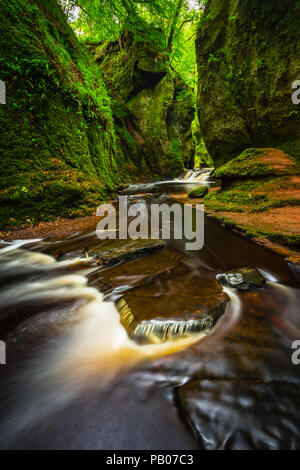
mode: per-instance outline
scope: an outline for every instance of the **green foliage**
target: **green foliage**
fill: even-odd
[[[300,206],[300,201],[296,198],[281,198],[277,196],[252,192],[253,191],[248,192],[245,187],[241,186],[238,188],[232,188],[215,193],[210,193],[205,198],[205,203],[208,208],[220,211],[232,211],[240,213],[254,213],[263,212],[273,208]]]
[[[172,45],[170,61],[173,67],[182,77],[189,86],[196,87],[197,79],[196,60],[194,42],[199,14],[196,2],[193,6],[186,0],[142,0],[138,2],[134,0],[59,0],[72,27],[82,41],[90,43],[118,40],[121,33],[125,30],[133,33],[137,41],[151,43],[162,51],[167,50],[168,43],[172,34]],[[175,16],[179,10],[179,17]]]
[[[195,144],[195,162],[194,166],[197,168],[203,166],[214,168],[214,164],[207,150],[203,137],[201,133],[198,116],[196,112],[194,120],[192,123],[192,131],[193,137]]]
[[[173,103],[176,88],[178,107],[183,109],[186,98],[185,84],[179,80],[176,71],[180,70],[187,81],[194,84],[194,61],[193,41],[188,41],[189,48],[184,47],[197,12],[188,8],[187,1],[182,1],[171,50],[166,50],[174,18],[174,7],[179,5],[178,0],[153,0],[137,2],[133,0],[60,0],[65,13],[59,8],[57,0],[1,0],[0,7],[1,22],[0,27],[0,59],[1,79],[8,83],[8,107],[0,107],[0,132],[3,137],[1,152],[0,227],[53,219],[56,215],[75,216],[90,213],[98,203],[108,198],[118,185],[144,172],[149,177],[158,172],[157,154],[172,175],[183,170],[183,144],[178,137],[169,139],[166,124],[162,131],[162,122],[166,123],[168,110]],[[140,155],[141,137],[127,125],[128,111],[124,100],[118,100],[107,77],[113,77],[130,97],[131,90],[126,89],[126,80],[120,82],[127,72],[132,83],[141,90],[141,96],[150,106],[145,124],[146,146],[145,155]],[[138,44],[141,81],[155,71],[160,81],[153,99],[144,92],[144,83],[136,83],[130,75],[136,66],[128,60],[120,32],[128,32],[134,36],[133,49]],[[102,68],[93,61],[87,48],[79,44],[88,40],[94,44],[100,56],[109,40],[115,40],[120,46],[120,62],[116,63],[116,70],[111,70],[105,58]],[[155,156],[149,145],[155,138],[157,143]]]

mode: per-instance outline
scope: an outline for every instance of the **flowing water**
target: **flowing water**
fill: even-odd
[[[199,252],[185,252],[184,241],[169,240],[162,251],[122,263],[105,266],[95,265],[86,255],[87,250],[100,244],[105,250],[108,245],[96,238],[96,221],[91,218],[74,227],[73,233],[51,235],[46,239],[18,241],[0,244],[0,339],[6,342],[6,365],[0,365],[0,447],[6,449],[182,449],[217,448],[299,448],[299,367],[292,363],[292,342],[300,337],[299,303],[300,299],[298,272],[292,272],[284,259],[258,246],[207,218],[205,222],[205,245]],[[120,320],[117,303],[128,295],[136,312],[158,312],[166,306],[176,317],[176,308],[190,316],[200,297],[219,300],[214,290],[216,275],[230,269],[251,265],[258,268],[267,280],[264,288],[242,293],[226,288],[230,301],[214,328],[176,337],[172,341],[138,344],[127,332]],[[210,169],[190,174],[182,180],[136,185],[128,187],[129,204],[138,201],[148,205],[152,202],[174,203],[174,198],[184,201],[186,192],[200,183],[210,185]]]

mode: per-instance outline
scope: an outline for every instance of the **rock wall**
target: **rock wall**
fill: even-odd
[[[110,198],[119,186],[136,178],[179,174],[184,166],[193,166],[194,142],[191,133],[191,123],[194,114],[193,97],[190,91],[171,70],[168,64],[168,55],[159,52],[148,43],[134,40],[132,36],[124,34],[120,40],[96,50],[98,66],[88,48],[80,44],[67,22],[56,0],[1,0],[0,5],[0,80],[5,83],[7,91],[7,105],[0,105],[1,164],[0,175],[0,228],[51,220],[58,216],[75,217],[93,213],[99,203]]]
[[[168,176],[175,176],[181,172],[184,167],[193,167],[195,147],[191,126],[195,114],[193,93],[175,73],[168,63],[169,58],[167,53],[163,52],[147,42],[135,39],[131,33],[125,31],[119,41],[106,45],[94,45],[89,48],[93,50],[96,62],[99,65],[106,83],[112,95],[117,102],[115,116],[118,121],[123,142],[126,148],[126,132],[128,142],[132,141],[128,150],[136,164],[149,169],[152,173]]]
[[[293,105],[291,98],[293,91],[292,82],[300,78],[300,5],[298,0],[208,0],[204,13],[201,17],[196,43],[198,68],[199,72],[198,109],[200,125],[208,151],[214,160],[216,166],[220,166],[250,147],[280,147],[300,163],[300,105]]]

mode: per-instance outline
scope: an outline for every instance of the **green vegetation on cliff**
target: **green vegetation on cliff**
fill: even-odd
[[[193,6],[193,2],[185,0],[111,0],[3,0],[0,4],[0,70],[7,89],[7,104],[0,107],[1,157],[0,184],[0,228],[54,219],[59,216],[72,217],[93,213],[99,203],[115,196],[117,189],[131,180],[176,177],[186,168],[205,166],[216,167],[214,178],[222,184],[221,191],[211,191],[204,199],[209,210],[243,215],[265,213],[285,207],[290,214],[299,206],[298,172],[300,161],[299,107],[292,102],[292,83],[299,78],[300,31],[298,18],[300,6],[296,1],[208,0]],[[202,188],[191,193],[191,197],[203,197]],[[196,82],[198,86],[197,104],[195,89]]]
[[[102,43],[93,49],[80,43],[56,0],[3,0],[0,5],[0,53],[1,78],[7,86],[7,104],[0,107],[1,154],[0,227],[51,220],[58,216],[79,216],[91,213],[100,202],[108,199],[118,186],[138,177],[166,174],[175,175],[193,160],[193,143],[190,127],[194,114],[194,103],[192,91],[176,106],[176,101],[182,92],[188,92],[188,88],[170,66],[170,50],[162,52],[159,40],[166,34],[141,17],[134,33],[125,31],[114,43]],[[122,46],[114,53],[111,49],[116,44]],[[139,132],[144,125],[144,136]],[[136,65],[140,72],[135,74]]]
[[[120,171],[125,177],[128,173],[115,130],[111,107],[111,99],[98,69],[78,43],[71,29],[67,26],[61,11],[54,0],[28,3],[22,0],[3,0],[0,5],[1,22],[0,26],[1,76],[7,87],[7,105],[0,107],[1,157],[0,223],[14,225],[27,221],[47,220],[57,216],[75,216],[88,213],[121,182]]]

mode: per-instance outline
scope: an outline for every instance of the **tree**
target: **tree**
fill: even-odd
[[[117,40],[124,29],[133,32],[139,39],[154,43],[156,47],[169,53],[172,66],[183,78],[189,85],[194,86],[196,69],[195,64],[196,60],[194,43],[197,23],[198,25],[200,3],[196,4],[198,0],[68,0],[59,0],[71,24],[77,34],[85,41],[104,42]]]
[[[173,42],[177,24],[179,19],[180,14],[183,6],[183,0],[178,0],[173,19],[171,29],[168,40],[167,49],[167,50],[171,52]]]

